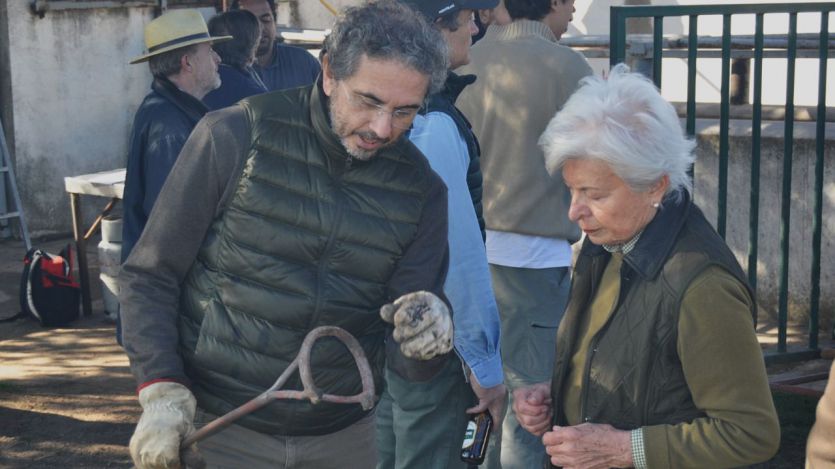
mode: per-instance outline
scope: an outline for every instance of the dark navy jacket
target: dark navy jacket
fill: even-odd
[[[254,70],[250,67],[243,69],[233,66],[224,64],[220,64],[218,71],[221,79],[221,86],[217,89],[210,92],[203,98],[203,101],[210,110],[215,110],[232,105],[236,103],[243,98],[259,94],[266,93],[268,90],[261,79]]]
[[[135,116],[130,141],[125,187],[123,198],[124,215],[122,249],[122,261],[126,259],[141,235],[156,199],[185,142],[196,124],[208,110],[200,100],[178,89],[175,85],[165,78],[155,78],[152,84],[152,90],[144,99]]]
[[[282,44],[275,42],[273,60],[270,66],[262,68],[257,63],[252,66],[263,81],[269,91],[274,91],[310,85],[315,83],[321,70],[320,64],[307,50],[297,47]]]

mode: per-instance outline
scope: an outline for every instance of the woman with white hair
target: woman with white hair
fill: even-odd
[[[614,68],[607,79],[589,77],[548,125],[540,141],[550,173],[560,172],[571,193],[570,217],[586,235],[574,269],[570,300],[558,332],[555,368],[551,383],[541,383],[515,392],[513,404],[523,428],[542,437],[552,465],[570,468],[613,467],[737,467],[768,460],[777,450],[780,438],[779,425],[752,319],[757,304],[735,257],[692,201],[688,170],[692,164],[694,143],[685,138],[673,107],[664,100],[650,81],[621,65]]]

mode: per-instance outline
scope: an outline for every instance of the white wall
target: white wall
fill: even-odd
[[[8,4],[11,103],[14,126],[14,148],[17,176],[27,220],[34,235],[55,232],[67,232],[71,226],[68,197],[64,191],[63,177],[125,166],[128,135],[134,111],[149,88],[150,74],[146,65],[128,65],[129,59],[143,52],[143,26],[151,17],[151,9],[114,9],[50,11],[41,19],[29,11],[28,2],[15,1]]]
[[[308,29],[330,29],[336,17],[318,0],[297,0],[293,1],[280,3],[278,7],[278,23],[296,27],[302,27]],[[326,0],[327,4],[339,11],[341,11],[348,6],[358,5],[362,3],[360,0]]]

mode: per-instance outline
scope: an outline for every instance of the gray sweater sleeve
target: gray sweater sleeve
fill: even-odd
[[[209,227],[229,198],[241,173],[248,145],[249,125],[243,110],[237,105],[207,115],[198,123],[182,150],[155,204],[143,233],[132,252],[123,265],[120,275],[120,302],[124,347],[129,357],[132,371],[140,387],[150,381],[162,379],[188,383],[178,351],[177,317],[180,286],[193,263]]]

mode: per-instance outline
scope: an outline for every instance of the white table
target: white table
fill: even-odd
[[[73,234],[76,248],[82,297],[82,308],[85,315],[90,315],[92,311],[89,276],[86,253],[86,242],[98,229],[102,220],[123,196],[126,170],[124,168],[114,170],[68,177],[64,178],[66,192],[70,195],[73,224]],[[89,229],[84,232],[81,202],[81,195],[87,195],[105,197],[111,199]]]

